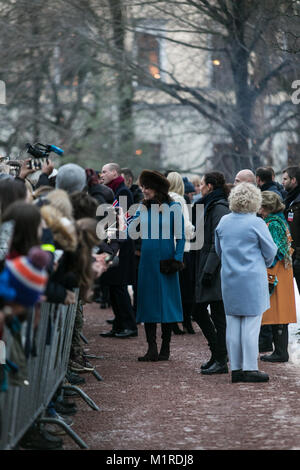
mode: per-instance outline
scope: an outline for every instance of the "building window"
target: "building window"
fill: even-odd
[[[139,68],[137,79],[138,79],[138,84],[144,86],[151,86],[151,80],[149,80],[149,75],[155,79],[161,79],[160,70],[160,41],[155,35],[143,32],[136,32],[137,61]]]

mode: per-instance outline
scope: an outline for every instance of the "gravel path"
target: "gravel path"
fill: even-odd
[[[204,376],[199,373],[200,366],[209,356],[206,341],[198,327],[194,324],[196,335],[173,335],[171,345],[171,358],[168,362],[142,363],[137,361],[137,357],[145,353],[146,345],[143,326],[139,324],[139,337],[126,339],[102,338],[98,334],[111,328],[105,321],[113,316],[110,310],[101,310],[97,304],[90,304],[84,308],[85,321],[83,333],[88,340],[87,353],[103,357],[91,360],[104,381],[99,381],[90,373],[84,375],[86,382],[81,388],[100,406],[100,411],[94,411],[81,399],[75,398],[79,410],[74,417],[73,429],[87,444],[90,450],[232,450],[300,450],[300,367],[292,362],[281,364],[261,364],[261,369],[270,374],[270,382],[263,384],[231,384],[229,374]],[[64,437],[64,450],[78,449],[78,446],[68,437]]]

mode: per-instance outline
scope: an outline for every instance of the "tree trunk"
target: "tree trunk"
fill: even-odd
[[[132,104],[133,96],[132,83],[130,73],[126,66],[125,39],[125,30],[124,17],[122,5],[122,0],[110,0],[109,4],[112,18],[113,36],[114,44],[117,51],[117,60],[119,70],[117,80],[119,123],[120,160],[124,160],[127,161],[129,156],[133,154],[133,140],[134,134],[132,112]]]

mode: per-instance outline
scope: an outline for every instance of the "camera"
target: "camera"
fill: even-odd
[[[42,163],[40,160],[46,160],[47,162],[50,153],[53,152],[60,156],[62,156],[64,152],[62,149],[56,146],[52,145],[45,145],[41,143],[37,143],[32,145],[29,143],[26,144],[27,153],[28,153],[34,157],[35,158],[28,163],[28,168],[30,169],[34,169],[36,170],[41,169]]]

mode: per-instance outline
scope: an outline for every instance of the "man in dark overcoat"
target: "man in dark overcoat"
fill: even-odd
[[[137,328],[135,316],[128,290],[128,286],[134,284],[135,276],[134,242],[129,238],[121,242],[119,254],[119,264],[109,269],[101,276],[101,284],[109,286],[110,300],[113,312],[115,316],[111,331],[106,332],[99,334],[104,337],[127,338],[137,336]],[[115,163],[109,163],[103,166],[101,174],[102,183],[108,186],[114,193],[115,201],[122,206],[125,213],[133,203],[132,193],[125,184],[124,179],[121,175],[121,170],[119,165]]]

